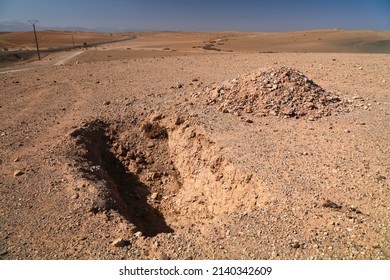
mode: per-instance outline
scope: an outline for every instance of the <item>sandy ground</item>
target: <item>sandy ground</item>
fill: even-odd
[[[5,259],[390,259],[390,185],[390,129],[390,58],[389,54],[226,52],[193,47],[201,34],[171,43],[149,37],[85,50],[74,57],[75,52],[52,53],[41,61],[25,62],[2,68],[0,83],[0,109],[1,115],[0,138],[0,258]],[[217,104],[210,104],[207,92],[228,80],[263,69],[282,66],[293,67],[324,88],[350,101],[350,112],[330,115],[316,120],[263,116],[253,112],[240,116],[222,112]],[[200,43],[215,39],[213,35]],[[60,61],[65,65],[55,66]]]

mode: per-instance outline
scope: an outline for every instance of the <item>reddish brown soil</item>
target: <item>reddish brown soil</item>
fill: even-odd
[[[388,54],[232,53],[202,50],[152,51],[143,56],[139,47],[147,41],[138,40],[86,51],[67,61],[68,53],[53,54],[41,61],[5,68],[1,71],[30,68],[22,71],[0,73],[0,259],[314,259],[390,259],[390,225],[390,161],[390,58]],[[260,72],[270,73],[281,67],[292,67],[321,87],[319,98],[329,92],[346,102],[348,110],[341,110],[332,103],[322,103],[324,115],[310,119],[303,115],[285,118],[283,114],[259,114],[260,99],[252,109],[235,115],[220,111],[223,100],[209,101],[214,97],[212,89]],[[236,99],[230,94],[229,101],[242,102],[240,92]],[[107,58],[110,48],[121,53]],[[60,59],[65,59],[62,66],[52,66]],[[299,107],[302,100],[298,98],[293,105]]]

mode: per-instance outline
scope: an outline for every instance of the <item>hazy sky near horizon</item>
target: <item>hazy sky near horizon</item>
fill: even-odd
[[[285,0],[192,0],[138,0],[0,0],[0,22],[25,22],[31,19],[38,19],[41,26],[52,27],[116,28],[121,30],[126,29],[186,31],[285,31],[334,28],[347,29],[367,29],[390,30],[390,0],[328,0],[324,1],[306,0],[297,0],[293,1]]]

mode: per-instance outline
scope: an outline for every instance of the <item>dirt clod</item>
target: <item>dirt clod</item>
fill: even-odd
[[[167,138],[167,132],[165,128],[161,127],[158,123],[154,122],[153,123],[149,122],[147,122],[142,125],[142,130],[148,138],[153,139],[162,139]]]

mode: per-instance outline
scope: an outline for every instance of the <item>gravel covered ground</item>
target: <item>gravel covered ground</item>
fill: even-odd
[[[390,56],[385,54],[239,53],[205,52],[201,54],[157,51],[154,55],[107,56],[107,52],[88,50],[59,66],[53,66],[54,61],[19,72],[0,73],[0,258],[5,259],[390,259],[390,242]],[[241,93],[227,95],[232,103],[223,110],[221,106],[226,100],[216,94],[223,86],[262,71],[278,71],[290,67],[311,81],[308,90],[316,89],[319,99],[303,100],[305,83],[293,85],[286,98],[301,93],[292,103],[272,90],[279,99],[277,104],[265,103],[254,98],[250,109],[230,107],[248,99]],[[331,102],[317,103],[324,92],[331,94]],[[322,110],[320,114],[301,114],[302,110]]]

